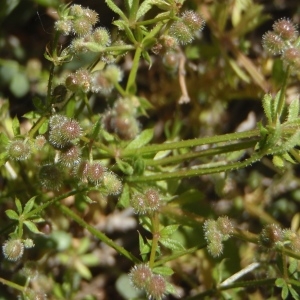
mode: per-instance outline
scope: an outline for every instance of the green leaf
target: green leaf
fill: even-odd
[[[185,250],[185,249],[181,243],[176,240],[168,238],[162,238],[159,240],[159,244],[160,243],[165,247],[174,251],[181,251]]]
[[[13,220],[19,220],[19,215],[14,211],[10,209],[6,210],[5,212],[8,217],[9,218]]]
[[[142,175],[144,173],[145,167],[145,162],[141,157],[137,157],[139,158],[136,158],[133,165],[134,173],[137,175]]]
[[[34,205],[34,204],[36,197],[35,195],[34,197],[33,197],[29,200],[28,201],[25,205],[23,213],[25,215],[31,211]]]
[[[297,271],[298,267],[298,260],[294,259],[295,258],[290,258],[290,260],[289,269],[288,267],[290,274],[292,274]]]
[[[105,141],[109,142],[113,142],[115,139],[114,135],[110,134],[110,133],[103,129],[101,129],[100,134],[100,135]]]
[[[164,227],[160,232],[160,236],[163,237],[167,237],[171,235],[178,230],[179,225],[171,225]]]
[[[275,166],[279,168],[283,168],[284,166],[284,161],[281,156],[275,155],[274,154],[272,161]]]
[[[151,68],[152,64],[152,60],[148,52],[146,51],[142,51],[142,55],[143,57],[149,65],[149,68]]]
[[[298,146],[300,142],[300,130],[298,131],[297,131],[290,137],[289,138],[281,147],[280,145],[280,149],[282,152],[286,152],[290,150],[296,146]]]
[[[2,132],[0,134],[0,145],[4,147],[8,146],[10,142],[10,140],[6,134]]]
[[[273,113],[272,104],[273,100],[271,95],[269,94],[265,94],[263,99],[262,102],[263,107],[265,115],[266,115],[269,125],[270,124],[273,122],[273,116],[274,118],[272,111]]]
[[[284,285],[282,289],[281,294],[282,299],[286,299],[287,298],[289,294],[289,290],[287,285]]]
[[[149,143],[152,139],[153,137],[154,131],[151,127],[151,129],[147,129],[141,132],[133,141],[129,143],[125,149],[136,149],[140,148],[145,145]]]
[[[147,256],[147,254],[151,252],[151,246],[148,242],[146,243],[145,243],[143,238],[139,232],[139,245],[140,255],[142,256],[143,260],[145,260]]]
[[[140,6],[136,14],[136,20],[138,20],[146,14],[152,7],[155,1],[151,0],[145,0]]]
[[[284,279],[282,278],[277,278],[275,282],[275,285],[278,287],[284,287],[282,286],[286,285],[286,283]]]
[[[170,267],[164,266],[159,266],[161,267],[157,267],[153,268],[153,272],[157,274],[159,274],[165,276],[170,276],[174,274],[174,272]]]
[[[41,234],[41,233],[38,229],[36,225],[31,221],[26,220],[25,222],[24,220],[24,226],[25,224],[27,228],[32,232],[37,234]]]
[[[128,22],[128,19],[127,18],[121,9],[111,0],[105,0],[106,3],[111,10],[117,14],[124,20]]]
[[[17,197],[15,200],[15,204],[19,215],[21,215],[23,210],[22,207],[22,205],[19,199]]]
[[[132,175],[133,173],[133,167],[128,163],[121,160],[117,158],[116,161],[117,164],[119,168],[124,174],[128,175]]]
[[[0,153],[0,167],[4,165],[7,161],[8,160],[8,156],[7,152],[4,152]]]
[[[290,121],[297,120],[299,115],[299,99],[294,99],[290,104],[288,108],[288,112],[287,121]]]
[[[145,216],[140,216],[140,222],[144,229],[150,232],[152,232],[152,226],[151,219],[149,217]]]
[[[96,139],[98,138],[101,127],[101,120],[100,117],[93,127],[91,137],[92,139]]]
[[[14,136],[16,136],[20,135],[20,127],[19,118],[18,120],[17,116],[15,116],[12,121],[12,128]]]
[[[38,131],[39,133],[39,134],[43,135],[44,134],[48,131],[49,124],[49,120],[45,120],[40,127]]]
[[[125,183],[123,187],[123,190],[121,196],[119,197],[118,206],[124,208],[126,208],[130,206],[130,198],[129,187],[127,183]]]
[[[298,300],[299,300],[299,295],[297,291],[291,286],[288,286],[289,291],[293,298],[293,299]]]

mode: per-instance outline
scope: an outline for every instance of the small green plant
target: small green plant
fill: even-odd
[[[206,297],[244,299],[249,289],[264,286],[264,291],[256,289],[261,298],[277,297],[299,299],[300,219],[294,203],[300,200],[297,191],[300,184],[293,172],[300,161],[299,97],[288,98],[290,82],[298,82],[300,67],[300,37],[295,24],[286,18],[275,21],[272,30],[262,36],[262,46],[270,54],[275,55],[281,78],[267,80],[245,54],[251,50],[246,36],[268,18],[263,12],[263,7],[251,1],[217,1],[213,4],[204,3],[191,5],[183,0],[125,0],[124,7],[111,0],[105,0],[113,20],[107,29],[101,22],[102,14],[78,4],[52,4],[56,9],[53,38],[46,48],[44,57],[50,64],[46,84],[39,64],[30,61],[30,75],[25,83],[43,86],[31,97],[34,108],[24,115],[26,122],[10,117],[8,100],[1,99],[0,146],[1,187],[0,204],[6,220],[0,223],[4,274],[0,282],[12,289],[6,295],[19,295],[20,299],[98,299],[97,276],[103,273],[108,274],[104,281],[115,280],[116,292],[125,299],[202,299]],[[241,84],[251,87],[237,96],[241,99],[247,96],[261,98],[264,117],[249,130],[227,133],[217,130],[228,95],[233,95]],[[262,179],[263,171],[250,169],[255,162],[275,173],[274,178]],[[206,25],[212,31],[214,46],[201,41],[202,32]],[[13,64],[1,59],[0,75]],[[14,95],[19,96],[12,82],[16,72],[12,70],[13,76],[7,80]],[[289,193],[295,201],[276,199]],[[217,69],[213,69],[218,57],[222,57]],[[146,77],[157,67],[160,73]],[[199,75],[206,86],[199,88]],[[197,65],[192,61],[200,58],[204,61]],[[209,203],[217,197],[215,209]],[[283,192],[270,190],[278,185]],[[230,18],[231,29],[227,31],[226,24]],[[13,270],[19,270],[17,279],[12,274]],[[272,60],[263,54],[261,60]],[[161,77],[153,84],[155,76]],[[143,79],[146,87],[143,92]]]

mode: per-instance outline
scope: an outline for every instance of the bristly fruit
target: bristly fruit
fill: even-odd
[[[133,286],[138,289],[144,289],[148,283],[153,274],[151,270],[147,264],[138,264],[140,265],[135,265],[130,271],[129,275],[130,281]]]
[[[296,40],[298,35],[297,27],[296,26],[291,20],[284,18],[277,20],[273,25],[273,29],[275,33],[276,33],[284,40],[286,40],[292,42]]]
[[[62,184],[62,175],[61,171],[59,167],[53,164],[47,164],[43,166],[42,166],[39,172],[38,177],[39,182],[41,186],[48,190],[59,190]]]
[[[11,261],[16,261],[20,259],[23,255],[24,251],[24,245],[21,239],[12,239],[5,241],[5,242],[2,247],[3,253],[5,258]]]
[[[165,278],[163,276],[159,275],[153,275],[148,282],[145,288],[147,294],[149,298],[150,299],[161,300],[165,295],[167,291],[167,287]]]
[[[21,161],[28,159],[31,153],[31,149],[29,145],[23,140],[19,139],[11,142],[8,147],[7,152],[10,158],[14,160]]]

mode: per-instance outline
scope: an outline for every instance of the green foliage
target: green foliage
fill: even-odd
[[[56,10],[52,38],[43,50],[48,65],[43,65],[41,56],[37,58],[10,36],[1,38],[0,52],[4,44],[14,50],[0,59],[0,170],[0,203],[3,213],[0,228],[4,258],[2,284],[8,287],[0,298],[44,299],[47,293],[49,299],[97,299],[100,287],[104,298],[135,297],[161,300],[167,295],[185,299],[219,298],[242,299],[248,296],[249,288],[264,287],[255,292],[262,298],[277,297],[299,299],[300,217],[298,210],[300,184],[295,167],[300,161],[299,98],[294,90],[299,81],[300,39],[296,27],[291,20],[284,18],[275,22],[272,29],[263,36],[263,48],[271,54],[280,56],[281,64],[266,56],[257,45],[262,41],[257,30],[270,16],[265,13],[264,6],[251,0],[202,2],[178,0],[127,0],[121,3],[109,0],[94,5],[100,12],[77,4],[38,0],[34,3]],[[261,100],[264,119],[249,110],[247,120],[243,122],[239,112],[229,112],[235,101],[241,103],[239,110],[247,106],[245,99]],[[21,6],[21,1],[12,1],[0,12],[0,21],[8,21]],[[23,117],[17,106],[28,97],[32,104]],[[32,259],[37,275],[35,279],[24,274],[30,274],[29,266]],[[106,287],[112,281],[117,283],[111,296]],[[28,270],[22,274],[14,264],[25,264]],[[105,13],[107,13],[111,24],[105,24]],[[128,281],[140,291],[133,291]]]

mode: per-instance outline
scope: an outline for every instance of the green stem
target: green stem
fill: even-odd
[[[26,288],[27,287],[24,287],[13,282],[7,280],[3,278],[0,278],[0,282],[3,284],[8,286],[14,289],[21,291],[22,293],[25,292]]]
[[[45,116],[43,116],[39,118],[29,131],[28,134],[29,137],[32,138],[33,138],[35,134],[47,119],[47,117]]]
[[[220,291],[228,290],[230,289],[242,287],[252,287],[259,286],[274,285],[277,278],[267,278],[265,279],[255,280],[249,281],[237,282],[233,284],[215,289],[211,289],[193,296],[191,297],[186,298],[186,300],[198,300],[207,299],[204,297],[212,296]]]
[[[78,190],[73,190],[69,192],[65,193],[50,200],[39,206],[33,210],[27,213],[24,217],[24,218],[28,219],[39,214],[49,206],[55,203],[68,197],[76,194],[82,192],[82,190],[76,189]]]
[[[287,86],[289,75],[290,77],[290,67],[288,66],[284,75],[284,77],[282,81],[283,82],[282,87],[280,91],[280,96],[277,108],[276,109],[276,116],[281,116],[284,106],[285,102],[285,98]],[[277,120],[273,120],[274,122]]]
[[[200,167],[196,169],[188,170],[182,170],[173,172],[157,174],[145,176],[135,176],[127,177],[127,182],[141,182],[158,181],[172,179],[177,179],[189,177],[198,176],[217,173],[243,168],[248,166],[256,162],[262,158],[262,155],[259,154],[255,154],[251,157],[241,162],[227,163],[223,165],[219,166],[212,166]]]
[[[168,12],[166,13],[165,13],[161,16],[156,18],[143,21],[137,22],[136,23],[137,26],[144,26],[148,25],[155,24],[162,21],[169,21],[170,19],[170,13]]]
[[[156,261],[153,265],[153,267],[157,267],[161,265],[163,265],[170,261],[174,260],[185,255],[195,253],[197,250],[205,248],[207,245],[206,243],[195,247],[190,248],[186,250],[176,252],[162,259]]]
[[[198,146],[211,144],[225,142],[231,142],[235,140],[250,138],[259,138],[260,136],[259,130],[253,130],[251,131],[233,133],[221,135],[210,137],[206,137],[195,139],[186,140],[177,142],[169,142],[162,144],[153,144],[134,149],[128,149],[120,150],[120,157],[124,158],[129,157],[135,155],[141,155],[147,153],[156,153],[160,151],[168,150],[172,150],[182,148],[194,147]]]
[[[119,254],[121,254],[136,264],[140,263],[140,260],[124,248],[120,246],[106,236],[106,235],[99,231],[95,228],[87,223],[80,217],[67,207],[59,203],[56,203],[62,213],[63,213],[73,220],[81,226],[86,229],[94,236],[116,250]]]
[[[230,145],[221,146],[209,149],[201,150],[202,151],[191,152],[183,154],[178,154],[174,156],[169,157],[155,160],[151,159],[145,159],[144,161],[147,166],[158,166],[175,163],[178,163],[189,160],[189,159],[202,157],[218,155],[230,152],[238,151],[252,147],[257,143],[258,139],[257,140],[238,143]]]
[[[156,253],[158,245],[159,237],[159,216],[158,212],[155,212],[152,218],[152,236],[153,236],[152,240],[150,257],[149,262],[149,267],[152,269],[155,261]]]
[[[126,94],[131,94],[132,90],[135,89],[135,84],[137,73],[138,68],[139,66],[139,62],[141,57],[142,49],[140,46],[137,46],[134,57],[131,70],[129,75],[126,87]]]

